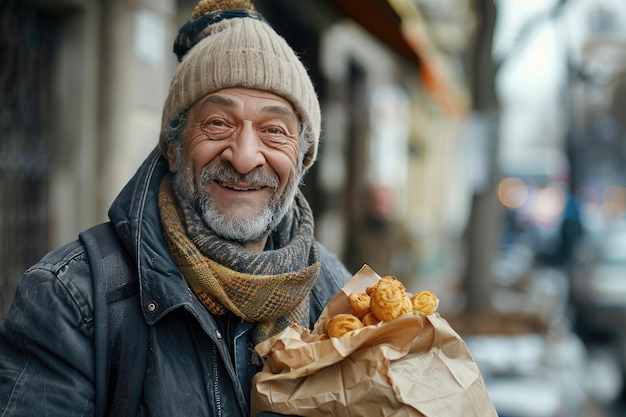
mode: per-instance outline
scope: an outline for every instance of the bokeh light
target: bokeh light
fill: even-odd
[[[527,184],[522,179],[515,177],[507,177],[500,181],[498,188],[498,197],[500,202],[506,207],[512,209],[517,209],[526,203],[529,196],[529,192]]]

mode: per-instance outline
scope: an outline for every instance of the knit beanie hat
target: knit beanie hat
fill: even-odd
[[[173,48],[180,62],[171,82],[163,110],[160,148],[165,153],[164,131],[180,112],[187,109],[198,100],[208,94],[228,87],[242,87],[269,91],[290,101],[301,119],[310,131],[308,147],[304,158],[303,171],[307,170],[313,163],[316,157],[321,127],[321,113],[317,95],[307,71],[293,50],[282,37],[278,35],[248,0],[200,0],[188,22],[180,28]]]

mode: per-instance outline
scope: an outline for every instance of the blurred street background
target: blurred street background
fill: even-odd
[[[354,273],[366,262],[380,275],[397,275],[411,292],[429,289],[440,297],[440,312],[465,339],[480,367],[500,417],[626,417],[626,128],[626,0],[255,0],[256,7],[300,54],[319,92],[324,118],[318,161],[305,178],[304,191],[315,213],[317,238],[340,256]],[[190,17],[195,0],[1,0],[0,9],[0,321],[7,312],[20,274],[47,252],[76,238],[80,231],[107,218],[107,207],[156,144],[161,124],[161,110],[176,63],[172,47],[177,28]]]

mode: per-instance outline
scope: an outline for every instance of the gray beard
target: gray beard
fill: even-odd
[[[225,163],[217,164],[209,164],[202,169],[200,189],[196,187],[192,171],[186,168],[187,164],[179,160],[177,173],[174,177],[174,190],[191,204],[196,210],[207,226],[215,233],[225,239],[240,242],[251,242],[258,241],[269,231],[273,230],[281,221],[292,205],[298,188],[300,174],[300,170],[288,184],[281,196],[275,194],[281,182],[276,175],[270,175],[260,170],[256,170],[244,175],[240,174],[231,166]],[[207,184],[216,179],[235,182],[239,181],[266,185],[274,189],[274,195],[267,206],[256,216],[243,219],[235,218],[217,210],[213,196],[207,190]]]

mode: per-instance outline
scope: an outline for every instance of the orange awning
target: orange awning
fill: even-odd
[[[403,56],[416,63],[418,67],[424,88],[435,102],[451,117],[459,116],[465,112],[466,106],[459,94],[455,89],[455,85],[448,77],[431,45],[424,28],[425,22],[415,20],[422,17],[414,6],[407,9],[406,15],[400,16],[393,5],[394,1],[384,0],[329,0],[335,5],[339,11],[348,16],[387,45]]]

